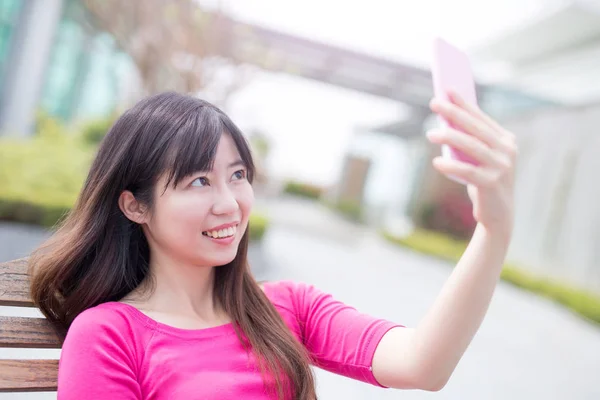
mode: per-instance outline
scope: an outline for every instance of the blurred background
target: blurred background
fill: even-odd
[[[431,41],[438,34],[467,52],[474,68],[480,106],[517,135],[521,154],[517,170],[515,231],[500,283],[484,323],[446,388],[438,393],[382,390],[317,370],[318,392],[323,399],[600,399],[600,183],[600,131],[600,0],[390,1],[160,0],[0,0],[0,262],[26,256],[50,234],[54,225],[74,203],[100,141],[118,115],[144,96],[170,89],[195,94],[222,107],[246,134],[260,170],[255,186],[257,200],[251,223],[251,265],[258,279],[291,279],[312,283],[362,311],[411,326],[418,324],[465,248],[475,224],[465,188],[440,175],[430,164],[440,149],[424,140],[424,131],[438,123],[427,107],[433,94],[430,71]],[[47,357],[50,351],[0,350],[0,358]],[[0,394],[0,398],[54,398],[52,393],[15,395]],[[0,306],[3,316],[22,312]]]

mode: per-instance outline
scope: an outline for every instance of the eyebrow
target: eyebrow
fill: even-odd
[[[246,164],[243,160],[239,159],[231,163],[226,167],[229,169],[235,167],[241,166],[247,168]],[[200,170],[195,172],[199,173],[207,173],[211,171],[209,170]]]
[[[240,159],[237,160],[233,162],[228,165],[228,168],[232,168],[234,167],[241,166],[246,167],[246,163]]]

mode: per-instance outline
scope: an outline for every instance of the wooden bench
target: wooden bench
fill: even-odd
[[[0,392],[24,392],[57,391],[58,360],[12,360],[0,359]],[[49,322],[43,318],[15,317],[0,316],[0,348],[59,349],[62,343]],[[0,263],[0,306],[29,307],[34,307],[29,295],[29,278],[27,272],[27,258]]]

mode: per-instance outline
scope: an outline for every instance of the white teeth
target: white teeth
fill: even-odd
[[[209,231],[205,232],[207,236],[215,238],[223,238],[232,236],[236,233],[237,227],[238,226],[235,226],[224,229],[223,229],[216,231]]]

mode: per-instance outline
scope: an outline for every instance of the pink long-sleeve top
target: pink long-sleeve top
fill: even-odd
[[[268,399],[261,375],[253,357],[244,350],[234,331],[233,324],[194,330],[177,328],[155,321],[131,305],[118,302],[108,302],[86,310],[76,317],[67,334],[59,361],[58,400],[85,399]],[[286,281],[265,283],[264,292],[276,308],[293,334],[307,349],[317,365],[323,369],[381,387],[374,377],[371,368],[373,356],[379,341],[388,330],[399,325],[361,313],[311,285]]]

